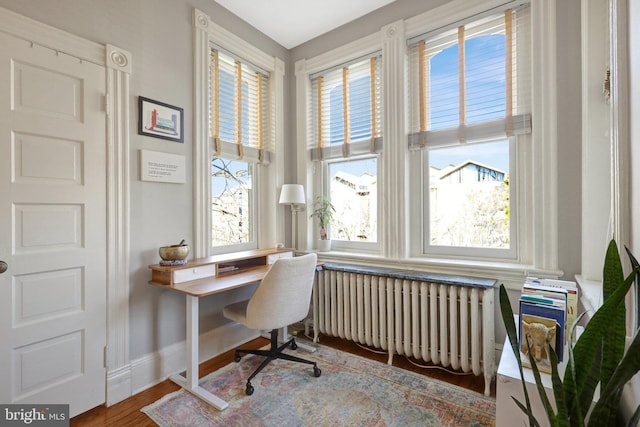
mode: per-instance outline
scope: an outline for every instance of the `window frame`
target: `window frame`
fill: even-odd
[[[555,68],[556,58],[555,4],[551,0],[531,1],[531,22],[532,116],[536,118],[532,123],[532,134],[527,137],[530,141],[524,144],[517,143],[514,151],[518,177],[511,190],[518,210],[515,225],[517,229],[517,245],[515,255],[493,258],[483,255],[426,253],[423,246],[423,239],[414,239],[410,244],[410,258],[430,263],[454,265],[456,269],[470,268],[477,271],[478,266],[486,266],[492,272],[497,266],[508,271],[519,270],[526,274],[534,270],[537,274],[562,275],[558,270],[557,217],[557,156]],[[460,0],[436,9],[435,13],[419,16],[408,21],[407,39],[423,34],[486,12],[491,9],[503,6],[501,2],[490,0],[478,3]],[[410,215],[410,227],[422,227],[423,208],[413,200]],[[410,165],[411,171],[422,170],[421,154],[411,155]],[[422,194],[422,186],[412,185],[411,190]],[[515,6],[520,2],[512,2]]]
[[[269,91],[274,117],[271,123],[274,140],[274,153],[283,153],[284,115],[283,103],[284,97],[284,62],[279,58],[266,53],[212,21],[209,16],[198,9],[194,9],[194,132],[193,140],[194,242],[194,257],[204,257],[227,252],[258,248],[275,247],[276,243],[284,234],[284,209],[277,204],[277,188],[284,180],[284,168],[282,156],[272,155],[268,164],[253,163],[253,211],[252,219],[253,241],[245,244],[212,247],[211,230],[211,163],[214,151],[213,143],[209,135],[209,74],[211,47],[217,47],[239,58],[247,58],[247,62],[260,69],[270,73]],[[234,160],[224,147],[218,157]],[[276,220],[278,211],[281,211],[280,220]]]
[[[420,221],[412,221],[412,228],[420,227],[422,234],[410,234],[411,237],[420,239],[420,242],[412,242],[412,255],[418,257],[441,257],[475,260],[493,259],[504,262],[518,262],[521,251],[519,235],[524,233],[528,230],[518,222],[519,212],[527,206],[531,206],[531,191],[523,191],[530,181],[524,164],[532,160],[523,155],[528,150],[518,150],[518,145],[531,144],[531,134],[526,132],[530,125],[530,107],[525,107],[525,115],[518,109],[512,117],[517,130],[514,136],[499,135],[500,127],[492,126],[492,130],[487,133],[489,121],[472,122],[468,124],[470,129],[483,128],[484,136],[477,140],[478,143],[495,142],[508,139],[510,184],[509,204],[510,208],[509,229],[509,249],[436,245],[431,243],[430,181],[429,154],[432,149],[437,149],[475,144],[477,141],[455,142],[459,131],[458,124],[451,128],[437,128],[434,132],[438,135],[435,140],[427,141],[420,151],[422,155],[421,161],[412,163],[410,168],[411,174],[421,176],[420,198],[420,206],[412,199],[410,210],[421,210]],[[445,49],[454,46],[459,42],[456,28],[461,25],[465,26],[465,42],[477,36],[492,35],[486,29],[494,26],[506,9],[520,9],[520,3],[490,8],[453,21],[446,17],[434,31],[426,31],[422,35],[408,39],[408,43],[417,46],[416,40],[424,40],[424,34],[428,33],[427,40],[435,40],[436,46],[427,52],[427,62]],[[421,137],[410,132],[409,149],[421,149],[416,143]],[[417,126],[417,105],[410,112],[413,126]],[[529,59],[526,55],[523,62],[522,57],[517,57],[517,61],[526,69]],[[524,99],[531,99],[530,89],[524,89]],[[408,102],[419,102],[419,96],[410,96]],[[526,23],[521,31],[526,31],[530,28]],[[504,118],[498,118],[495,123],[504,121]],[[520,75],[517,69],[513,69],[516,76]],[[430,105],[426,110],[433,115]],[[518,54],[530,55],[529,51]],[[450,140],[442,138],[445,133]],[[529,86],[533,86],[533,81],[528,81]],[[531,17],[529,9],[526,13]],[[532,49],[531,42],[527,46]],[[409,69],[410,74],[415,71]],[[415,62],[414,66],[421,65]],[[425,83],[429,85],[428,78]],[[503,130],[505,125],[501,124]],[[409,81],[414,84],[414,80]]]
[[[517,221],[518,233],[518,252],[515,259],[475,258],[446,255],[425,254],[422,245],[422,190],[418,177],[410,176],[409,170],[421,171],[422,154],[407,149],[406,98],[408,88],[406,78],[406,49],[408,40],[504,5],[504,0],[453,0],[410,18],[389,23],[370,35],[309,59],[301,59],[295,62],[296,81],[297,159],[298,182],[305,183],[309,192],[321,185],[320,172],[306,156],[305,147],[308,136],[309,74],[343,62],[350,53],[352,58],[374,51],[370,46],[381,47],[384,60],[383,75],[383,125],[385,141],[384,151],[380,155],[379,198],[384,201],[378,219],[381,236],[378,254],[355,252],[333,252],[323,255],[323,259],[389,265],[401,263],[409,268],[427,269],[454,274],[484,275],[499,278],[510,288],[520,287],[523,275],[534,274],[549,277],[560,277],[563,273],[558,268],[558,163],[557,118],[557,51],[556,4],[554,0],[531,1],[531,28],[532,116],[536,118],[531,124],[532,130],[531,143],[517,145],[516,165],[527,181],[514,184],[514,189],[519,209]],[[312,251],[316,233],[309,220],[299,220],[298,229],[306,240],[298,247]],[[531,200],[531,206],[523,206],[523,200]],[[421,238],[410,238],[419,233]]]
[[[347,65],[368,56],[381,55],[384,75],[385,57],[379,34],[373,34],[345,45],[310,59],[303,59],[296,62],[296,111],[298,151],[298,182],[304,183],[308,194],[308,200],[314,201],[318,195],[328,195],[328,169],[327,160],[317,161],[312,160],[308,150],[307,142],[313,140],[315,133],[313,126],[313,109],[311,105],[312,93],[311,77],[326,70]],[[378,187],[377,208],[378,239],[376,243],[360,242],[332,241],[332,253],[380,253],[382,246],[381,239],[382,233],[381,229],[383,212],[380,207],[380,187]],[[298,224],[298,247],[302,250],[316,250],[318,237],[317,224],[306,215]],[[377,154],[378,182],[382,169],[381,164],[384,160],[384,151]],[[353,160],[360,158],[360,154],[355,154],[347,158]],[[312,210],[313,206],[311,202],[307,207],[308,213]],[[382,122],[384,123],[384,112],[381,111]],[[382,84],[380,90],[384,92]],[[335,160],[345,160],[341,158]]]
[[[510,180],[509,193],[510,220],[509,227],[510,247],[506,249],[432,245],[430,241],[430,210],[429,154],[430,150],[426,149],[422,151],[421,167],[423,185],[422,198],[422,206],[424,217],[422,240],[423,244],[422,254],[434,256],[463,257],[471,259],[499,259],[513,261],[517,260],[518,252],[518,219],[520,210],[526,206],[526,200],[523,204],[519,201],[524,198],[518,196],[516,189],[525,177],[523,172],[519,172],[517,167],[518,161],[518,145],[531,143],[528,135],[522,135],[508,138],[497,138],[488,142],[496,142],[507,139],[509,152],[509,177],[513,177],[512,172],[516,170],[516,181]],[[520,159],[521,162],[527,159]]]

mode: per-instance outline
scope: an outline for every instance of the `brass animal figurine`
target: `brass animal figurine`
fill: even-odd
[[[547,326],[541,323],[528,322],[522,321],[522,327],[524,338],[522,341],[522,348],[524,353],[528,355],[532,353],[538,363],[543,359],[549,360],[549,355],[548,346],[555,342],[556,328],[552,326]]]

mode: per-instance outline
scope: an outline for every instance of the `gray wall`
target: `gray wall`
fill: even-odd
[[[150,274],[147,266],[158,261],[157,247],[178,242],[184,238],[192,242],[192,180],[188,175],[186,184],[165,184],[139,181],[139,149],[162,151],[185,155],[188,166],[192,159],[192,108],[193,104],[192,11],[194,7],[205,12],[217,23],[265,51],[282,59],[286,63],[285,89],[285,182],[293,182],[295,176],[295,95],[294,62],[301,58],[309,58],[377,31],[386,24],[418,14],[442,4],[448,0],[399,0],[366,16],[288,51],[210,0],[0,0],[1,6],[98,43],[109,43],[131,52],[133,57],[133,73],[131,77],[131,187],[130,210],[131,232],[131,288],[130,305],[131,359],[138,358],[184,339],[184,297],[147,285]],[[558,67],[559,199],[560,267],[570,279],[580,268],[580,193],[581,189],[580,112],[580,0],[558,1]],[[185,108],[185,144],[180,144],[137,135],[137,99],[140,95]],[[246,290],[202,300],[201,324],[205,330],[224,322],[220,313],[221,306],[246,294]]]
[[[580,0],[557,1],[557,86],[558,114],[557,118],[558,146],[558,246],[559,268],[564,271],[564,277],[569,280],[574,280],[574,275],[581,273],[581,173],[582,152],[581,147],[581,54],[581,13]],[[608,204],[609,200],[602,201]]]

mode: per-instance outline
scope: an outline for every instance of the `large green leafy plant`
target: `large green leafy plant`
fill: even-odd
[[[603,304],[588,322],[574,346],[569,339],[567,357],[567,364],[563,380],[559,376],[557,355],[553,348],[549,348],[552,371],[551,375],[553,392],[557,410],[553,408],[542,383],[540,374],[534,358],[530,358],[537,389],[547,414],[550,426],[614,426],[618,424],[618,410],[623,387],[640,369],[640,334],[636,333],[629,347],[625,353],[625,296],[640,272],[640,267],[636,259],[628,252],[634,269],[625,280],[616,242],[612,240],[607,250],[603,273]],[[512,397],[516,404],[528,417],[530,426],[540,426],[538,420],[534,417],[525,382],[514,317],[505,287],[500,285],[500,302],[501,312],[511,346],[518,362],[524,393],[525,403]],[[640,405],[627,424],[635,427],[640,419]],[[593,406],[595,389],[600,384],[600,395]],[[576,324],[571,326],[571,335]],[[584,314],[576,320],[577,324]]]

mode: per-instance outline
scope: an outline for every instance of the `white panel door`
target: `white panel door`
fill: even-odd
[[[104,364],[104,349],[106,342],[106,200],[105,115],[103,108],[105,89],[105,68],[0,33],[0,259],[9,266],[0,278],[0,401],[4,403],[69,403],[72,416],[105,402],[106,371]]]

